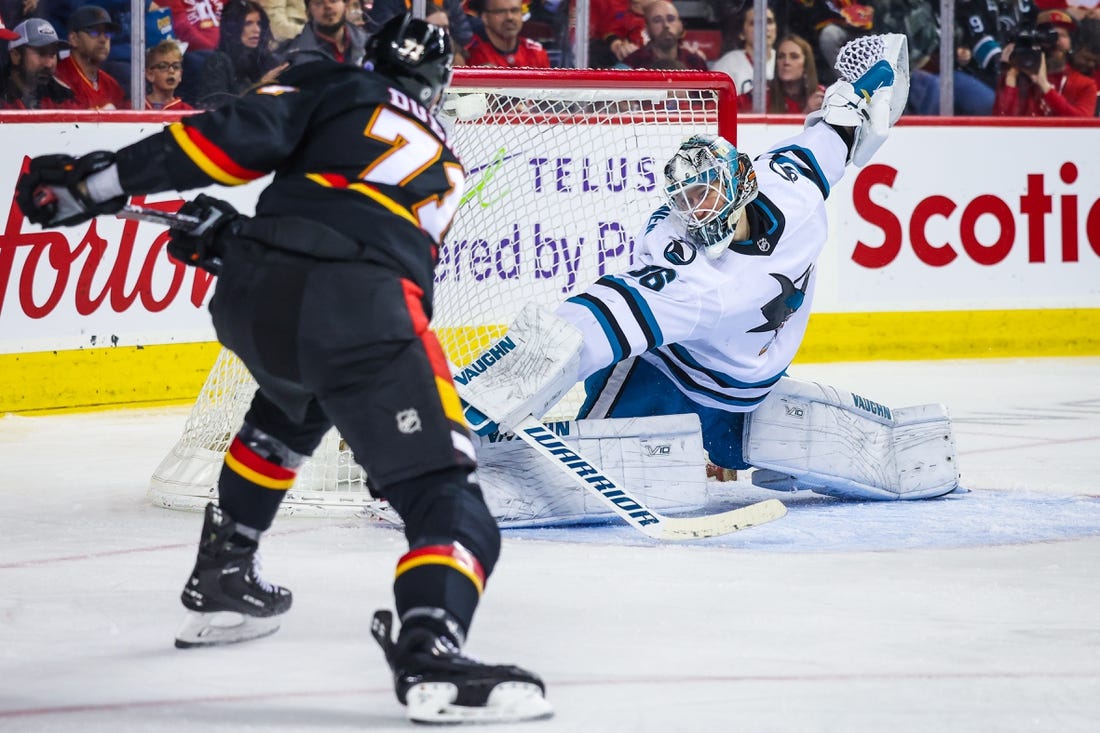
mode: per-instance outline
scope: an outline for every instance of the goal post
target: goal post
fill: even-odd
[[[501,332],[529,299],[553,306],[605,274],[625,269],[630,261],[636,234],[659,203],[664,163],[691,134],[716,133],[736,142],[736,98],[731,78],[724,74],[705,72],[573,70],[521,70],[457,68],[441,114],[468,173],[460,211],[439,252],[431,323],[452,362],[460,367],[470,362]],[[223,456],[247,409],[256,385],[235,356],[224,350],[209,374],[180,437],[153,474],[149,492],[154,503],[171,508],[196,508],[215,497]],[[282,505],[283,512],[314,515],[371,514],[379,505],[368,492],[364,473],[334,429],[304,465]],[[553,410],[554,418],[570,418],[581,400],[578,387]]]

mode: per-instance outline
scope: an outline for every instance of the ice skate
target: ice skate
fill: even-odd
[[[291,607],[292,595],[288,589],[265,582],[261,577],[256,543],[239,534],[237,524],[215,504],[209,503],[206,508],[196,565],[181,595],[181,602],[189,611],[176,637],[175,646],[181,648],[230,644],[270,635],[280,627],[280,616]]]
[[[390,611],[380,610],[375,613],[372,623],[372,634],[384,650],[387,661],[393,671],[398,700],[406,706],[409,719],[415,722],[440,724],[514,722],[549,718],[554,710],[544,696],[545,688],[539,677],[517,666],[484,664],[464,655],[453,640],[424,628],[403,629],[396,643],[391,638],[393,616]]]

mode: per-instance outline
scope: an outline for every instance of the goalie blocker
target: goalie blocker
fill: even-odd
[[[938,403],[893,409],[851,392],[826,385],[783,378],[755,411],[747,415],[743,436],[744,460],[758,469],[753,475],[754,485],[777,490],[809,489],[825,495],[869,500],[913,500],[943,496],[959,487],[955,442],[946,408]]]

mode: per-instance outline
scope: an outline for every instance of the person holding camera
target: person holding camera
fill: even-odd
[[[992,113],[997,116],[1091,117],[1095,115],[1097,87],[1093,80],[1073,69],[1067,62],[1072,48],[1072,34],[1077,23],[1063,10],[1048,10],[1038,14],[1035,29],[1024,29],[1018,32],[1013,42],[1005,46],[1002,56],[1004,70],[1001,76]]]

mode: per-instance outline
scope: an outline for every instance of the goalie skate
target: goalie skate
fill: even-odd
[[[372,634],[383,650],[394,675],[396,696],[406,706],[408,718],[413,722],[439,724],[520,722],[550,717],[554,712],[544,696],[544,685],[536,675],[516,666],[484,664],[464,655],[450,638],[421,628],[413,629],[394,642],[391,636],[393,617],[391,611],[376,611],[372,623]]]

